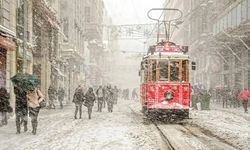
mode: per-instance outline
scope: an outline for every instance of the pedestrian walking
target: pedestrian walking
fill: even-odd
[[[239,96],[242,101],[243,106],[245,114],[246,113],[248,113],[248,101],[250,97],[250,95],[249,91],[245,88],[240,92],[240,95]]]
[[[65,92],[63,88],[64,87],[60,87],[58,91],[58,100],[60,104],[60,108],[63,109],[63,104]]]
[[[34,88],[36,89],[27,92],[27,101],[29,113],[29,117],[31,118],[32,129],[32,133],[35,135],[37,133],[38,119],[38,115],[41,107],[40,104],[44,99],[44,97],[40,90],[38,88]]]
[[[98,112],[102,112],[102,106],[103,108],[102,104],[103,106],[104,96],[104,90],[101,85],[100,87],[99,85],[99,87],[96,92],[98,103]]]
[[[3,87],[1,88],[0,89],[0,116],[1,118],[0,127],[4,125],[7,125],[8,124],[7,113],[9,111],[10,107],[9,98],[10,98],[9,94],[5,88]]]
[[[138,95],[135,87],[132,92],[132,99],[136,101],[138,99]]]
[[[85,99],[84,106],[86,106],[88,109],[88,115],[89,119],[91,119],[92,109],[94,105],[95,97],[95,95],[93,91],[93,88],[90,87],[85,95]]]
[[[113,111],[114,97],[113,99],[114,94],[112,90],[111,86],[108,86],[107,91],[107,100],[108,112],[113,112]]]
[[[57,91],[53,85],[50,85],[48,90],[49,102],[49,109],[55,109],[55,105],[54,102],[56,101],[57,97]]]
[[[103,107],[104,109],[106,106],[106,104],[108,96],[107,87],[109,86],[106,86],[102,89],[104,89],[104,94]]]
[[[14,87],[14,92],[16,96],[15,110],[16,118],[16,126],[17,132],[15,133],[20,134],[21,130],[21,125],[23,122],[24,126],[24,131],[25,133],[28,129],[27,127],[28,115],[28,111],[27,100],[26,91],[24,91],[21,87],[15,86]]]
[[[117,104],[118,102],[119,91],[116,85],[113,90],[114,92],[114,104]]]
[[[82,115],[82,105],[84,101],[84,95],[83,88],[79,85],[75,91],[73,98],[73,103],[75,103],[75,111],[74,118],[77,119],[77,116],[79,110],[79,119],[81,119]]]

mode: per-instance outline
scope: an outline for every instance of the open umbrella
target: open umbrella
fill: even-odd
[[[34,75],[33,75],[26,73],[17,73],[16,75],[11,78],[11,81],[17,86],[21,88],[26,91],[28,91],[32,90],[37,87],[40,83],[38,78]]]

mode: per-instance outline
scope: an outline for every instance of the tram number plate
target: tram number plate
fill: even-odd
[[[165,105],[169,103],[167,101],[163,101],[163,102],[161,103]]]

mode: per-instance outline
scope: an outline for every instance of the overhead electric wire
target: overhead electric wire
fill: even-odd
[[[149,36],[146,41],[147,44],[148,42],[148,41],[151,37],[153,33],[157,27],[158,26],[158,22],[156,23],[155,24],[155,25],[150,34],[149,35]],[[170,2],[172,0],[168,0],[168,3],[167,1],[164,7],[164,8],[167,7],[167,6]],[[163,10],[159,18],[158,19],[159,21],[160,19],[163,15],[164,14],[164,10]]]

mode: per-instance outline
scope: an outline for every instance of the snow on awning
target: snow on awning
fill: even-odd
[[[59,23],[57,23],[51,19],[47,14],[46,16],[48,19],[49,24],[50,23],[53,28],[54,26],[54,28],[59,30],[60,28],[61,27],[57,24]]]
[[[59,75],[63,77],[65,77],[65,75],[60,71],[61,70],[55,67],[52,67],[57,71],[58,75]]]

